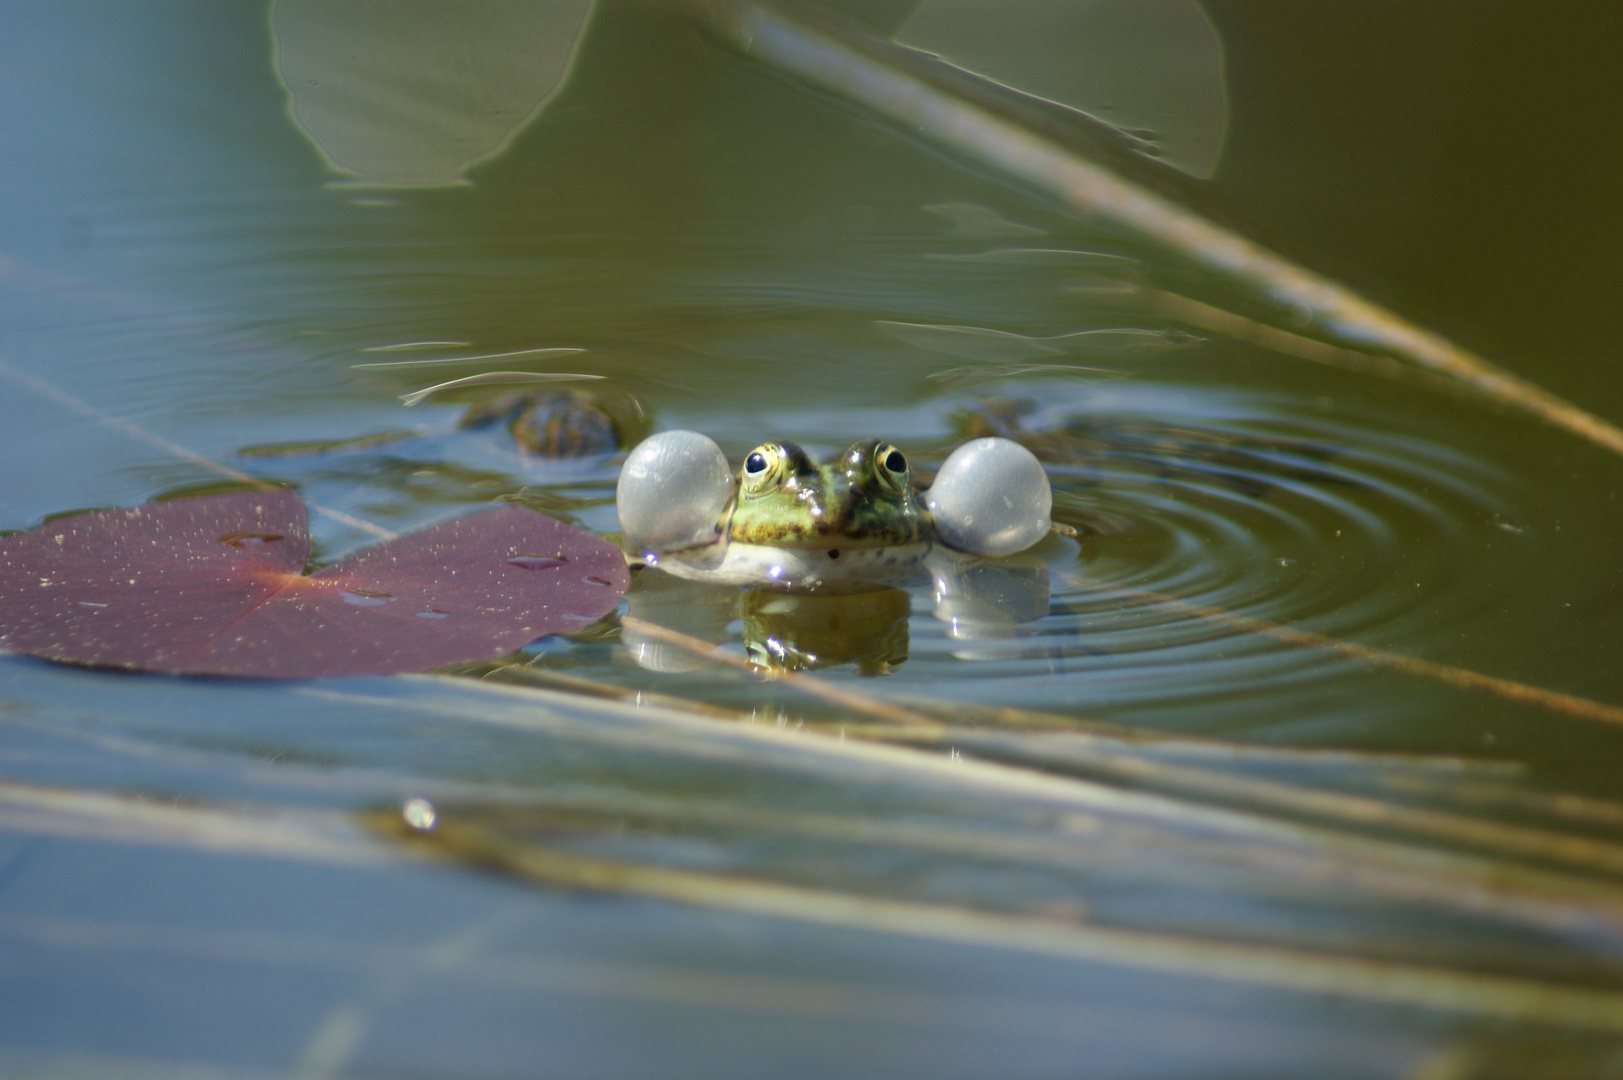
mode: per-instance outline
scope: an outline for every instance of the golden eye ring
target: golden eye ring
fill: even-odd
[[[904,454],[898,449],[890,444],[880,443],[875,449],[873,457],[875,474],[887,488],[898,493],[905,491],[909,483],[910,473],[909,464]]]
[[[746,494],[758,494],[766,491],[780,483],[785,455],[777,443],[767,443],[757,448],[746,457],[741,474],[741,487]]]

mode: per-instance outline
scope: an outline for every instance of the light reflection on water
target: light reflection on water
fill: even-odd
[[[1349,672],[1311,650],[1291,649],[1221,627],[1156,601],[1155,595],[1399,649],[1468,627],[1490,601],[1464,539],[1506,516],[1517,491],[1511,478],[1438,445],[1410,437],[1384,444],[1376,427],[1362,430],[1343,417],[1288,415],[1289,401],[1224,394],[1204,421],[1186,414],[1172,425],[1135,411],[1120,395],[1107,413],[1090,408],[1090,390],[1075,382],[1006,387],[1044,400],[1046,419],[1058,426],[1029,440],[1047,462],[1056,493],[1056,519],[1079,528],[1080,542],[1054,537],[1033,551],[1047,565],[1053,609],[995,650],[965,650],[931,614],[928,583],[917,584],[908,663],[891,668],[886,688],[925,694],[949,681],[956,696],[1056,711],[1079,705],[1089,713],[1165,722],[1200,708],[1201,724],[1219,723],[1225,707],[1289,716],[1309,708],[1323,716],[1324,691]],[[934,406],[948,415],[965,403],[948,401]],[[1156,388],[1139,386],[1143,402],[1154,402]]]

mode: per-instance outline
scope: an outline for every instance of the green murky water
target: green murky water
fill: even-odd
[[[1614,1075],[1623,1020],[1617,727],[1460,671],[1602,703],[1623,702],[1617,457],[1522,415],[1428,382],[1322,367],[1176,322],[1121,292],[1163,288],[1289,327],[1282,315],[1108,223],[1081,220],[1014,182],[730,52],[667,7],[610,2],[593,11],[567,83],[541,115],[461,186],[404,190],[339,183],[289,118],[260,5],[22,5],[0,13],[0,360],[121,422],[397,531],[512,496],[591,531],[614,532],[614,453],[556,460],[518,452],[501,428],[458,429],[470,390],[404,408],[398,394],[512,361],[360,368],[383,359],[578,348],[527,368],[586,372],[639,401],[654,426],[708,432],[734,460],[768,437],[826,452],[873,435],[895,441],[926,469],[987,424],[1030,439],[1053,479],[1058,534],[1003,570],[1048,580],[1048,605],[954,620],[927,583],[855,596],[798,599],[637,577],[621,612],[679,628],[743,656],[768,642],[820,661],[816,679],[948,722],[871,744],[861,710],[695,657],[609,623],[452,676],[277,685],[116,675],[0,657],[0,1067],[40,1075],[143,1075],[192,1064],[232,1075],[722,1075],[1479,1076]],[[1302,9],[1210,3],[1225,50],[1231,125],[1219,173],[1190,191],[1208,209],[1604,417],[1623,416],[1608,309],[1619,220],[1603,165],[1619,124],[1606,28],[1520,9]],[[13,380],[0,383],[0,530],[219,484],[212,471]],[[442,827],[406,843],[386,821],[408,795],[434,799]],[[242,455],[254,446],[406,433],[316,454]],[[319,559],[369,543],[367,533],[315,519]],[[1405,671],[1333,648],[1345,642],[1433,665]]]

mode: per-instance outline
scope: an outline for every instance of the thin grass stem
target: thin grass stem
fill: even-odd
[[[989,165],[1057,199],[1079,217],[1106,219],[1190,260],[1226,282],[1267,297],[1308,329],[1367,345],[1471,387],[1504,406],[1531,414],[1618,454],[1623,454],[1623,430],[1368,300],[1343,285],[1296,264],[1037,131],[986,100],[972,102],[952,91],[924,55],[833,22],[818,23],[753,0],[696,0],[686,6],[710,31],[744,54],[825,91],[832,92],[945,149]]]

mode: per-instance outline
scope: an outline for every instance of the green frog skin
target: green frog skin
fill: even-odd
[[[786,441],[767,443],[748,454],[736,478],[736,492],[717,529],[726,542],[670,553],[656,561],[661,568],[679,577],[722,584],[775,584],[802,588],[853,583],[903,580],[917,575],[933,545],[934,531],[930,515],[911,486],[909,465],[903,453],[881,439],[858,442],[826,464],[815,464],[800,446]]]

